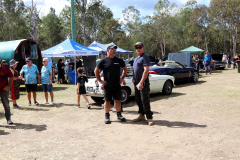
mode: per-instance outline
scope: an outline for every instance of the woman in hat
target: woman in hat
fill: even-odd
[[[19,80],[23,79],[21,78],[23,77],[20,77],[18,72],[15,68],[17,67],[17,63],[19,63],[13,59],[9,62],[10,64],[10,69],[13,75],[14,75],[13,82],[10,89],[10,92],[9,92],[13,103],[13,107],[14,109],[19,108],[21,107],[17,105],[16,100],[20,99],[19,98]]]

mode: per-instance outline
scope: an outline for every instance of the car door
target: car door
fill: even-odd
[[[174,63],[174,66],[177,73],[177,80],[182,80],[189,76],[189,71],[185,68],[187,67],[185,67],[179,63]]]

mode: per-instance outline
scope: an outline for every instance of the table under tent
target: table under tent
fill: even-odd
[[[50,48],[46,50],[42,51],[42,56],[45,57],[71,57],[82,56],[85,69],[89,74],[90,75],[92,75],[96,66],[96,56],[100,55],[99,54],[99,51],[97,51],[81,45],[69,38],[66,39],[66,40],[57,45]],[[76,72],[73,71],[74,72],[69,72],[67,73],[70,81],[70,78],[75,77],[70,83],[73,82],[76,84],[76,80],[77,76]],[[76,59],[75,62],[75,68],[74,70],[76,71]],[[75,76],[72,76],[73,75]]]

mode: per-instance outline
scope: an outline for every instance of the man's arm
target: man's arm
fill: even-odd
[[[149,66],[144,66],[144,70],[141,80],[138,84],[138,88],[140,91],[143,87],[143,84],[148,75],[149,71]]]
[[[120,79],[120,84],[123,82],[126,76],[127,72],[127,67],[125,67],[127,66],[123,67],[123,71]]]
[[[106,81],[102,81],[100,77],[99,70],[100,72],[100,69],[96,67],[94,72],[97,80],[98,82],[104,85],[106,84]]]
[[[38,84],[41,84],[41,77],[39,73],[37,73],[38,80]]]

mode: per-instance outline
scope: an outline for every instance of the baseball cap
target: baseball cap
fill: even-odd
[[[143,43],[142,42],[138,42],[134,45],[137,46],[142,46],[143,48]]]
[[[112,49],[113,48],[117,49],[117,46],[112,44],[108,46],[107,49]]]
[[[28,57],[24,60],[27,62],[31,60],[33,60],[29,57]]]

